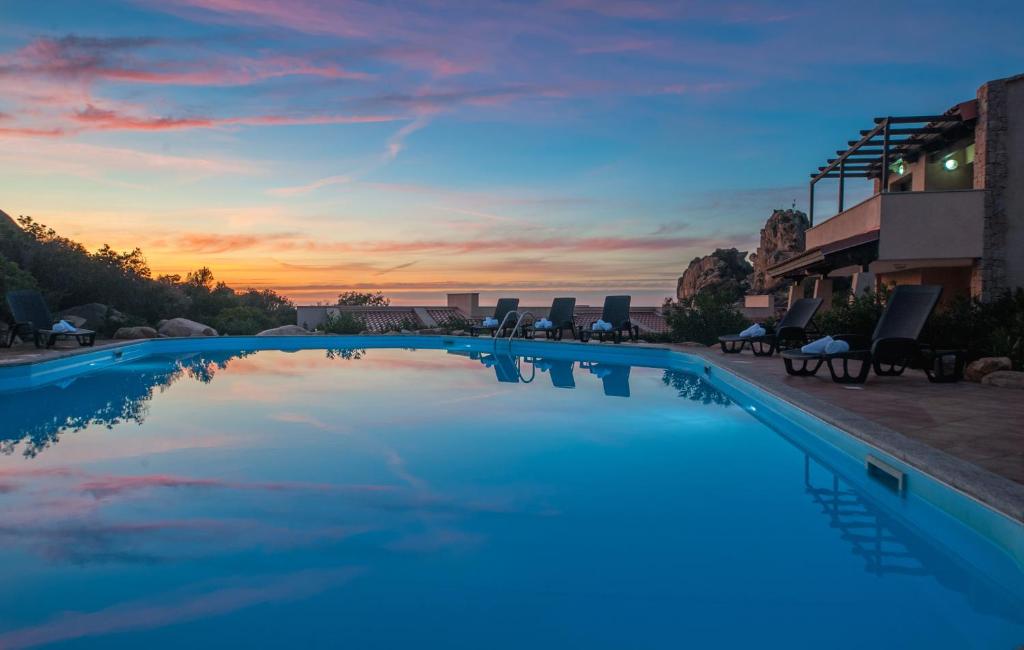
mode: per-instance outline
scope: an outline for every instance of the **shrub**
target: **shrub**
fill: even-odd
[[[988,303],[965,298],[958,298],[952,301],[946,309],[933,315],[922,338],[941,348],[966,348],[971,359],[986,356],[1008,356],[1016,370],[1024,369],[1024,287],[1011,291],[1006,291]]]
[[[842,292],[833,295],[832,303],[829,310],[820,312],[816,319],[816,324],[823,334],[835,335],[840,334],[851,334],[870,338],[882,313],[889,294],[888,289],[877,292],[868,291],[858,296],[851,296],[849,292]]]
[[[210,323],[220,334],[251,335],[272,327],[274,323],[265,312],[250,306],[235,306],[224,309]]]
[[[326,333],[339,334],[359,334],[367,329],[366,323],[363,319],[352,313],[344,311],[341,311],[336,314],[328,314],[323,323],[318,329]]]
[[[685,301],[673,304],[668,300],[665,305],[666,320],[671,331],[672,339],[678,342],[687,341],[694,341],[709,345],[714,344],[721,335],[740,332],[751,323],[737,308],[730,293],[711,291],[701,293]]]

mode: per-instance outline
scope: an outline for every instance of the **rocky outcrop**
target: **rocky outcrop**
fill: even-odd
[[[1005,388],[1009,388],[1024,389],[1024,372],[1019,372],[1007,370],[1001,370],[990,373],[981,380],[981,384]]]
[[[298,325],[285,325],[265,330],[256,334],[256,336],[286,336],[309,335],[312,333]]]
[[[752,267],[746,260],[747,253],[733,249],[718,249],[708,256],[695,258],[679,279],[677,285],[677,299],[686,300],[706,291],[720,291],[734,294],[738,300],[747,288],[748,277],[752,271]]]
[[[965,368],[964,378],[970,381],[980,382],[985,376],[998,371],[1004,371],[1013,369],[1011,361],[1008,357],[982,357],[970,363]]]
[[[750,257],[753,268],[749,281],[750,292],[760,294],[771,293],[781,289],[781,283],[768,276],[767,269],[772,266],[792,257],[805,250],[805,232],[809,226],[807,215],[800,211],[791,209],[783,210],[775,209],[760,232],[760,243],[756,251]]]
[[[123,327],[118,329],[113,336],[114,339],[143,339],[158,338],[159,334],[154,328],[142,326],[136,327]]]
[[[63,310],[58,314],[58,318],[65,320],[77,327],[94,330],[103,330],[111,326],[115,327],[127,322],[127,317],[119,311],[102,303],[88,303]]]
[[[159,334],[163,336],[172,337],[188,337],[211,336],[218,336],[217,331],[209,326],[184,318],[174,318],[165,322],[159,329]]]

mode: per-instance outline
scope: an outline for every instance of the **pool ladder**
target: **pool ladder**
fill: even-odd
[[[494,348],[496,351],[498,340],[498,335],[504,328],[506,323],[510,317],[517,316],[517,319],[508,338],[508,344],[509,350],[511,350],[512,340],[527,316],[533,317],[532,313],[528,311],[520,313],[516,311],[511,311],[506,313],[495,332],[494,341]]]

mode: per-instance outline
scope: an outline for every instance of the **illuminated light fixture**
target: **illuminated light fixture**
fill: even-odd
[[[904,161],[900,159],[890,165],[890,170],[898,175],[902,175],[905,173],[906,169]]]
[[[948,171],[955,171],[959,166],[958,160],[950,158],[944,161],[944,168]]]

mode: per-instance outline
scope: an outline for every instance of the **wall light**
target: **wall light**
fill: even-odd
[[[955,170],[960,166],[957,160],[953,158],[950,158],[944,161],[944,168],[948,171],[953,171]]]

